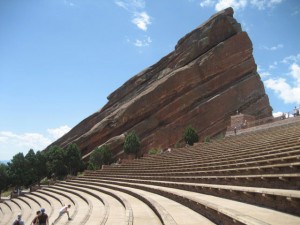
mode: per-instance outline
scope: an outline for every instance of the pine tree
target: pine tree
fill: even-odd
[[[193,127],[191,126],[189,126],[185,129],[184,134],[184,138],[183,136],[185,143],[187,143],[189,145],[193,145],[194,143],[199,141],[199,137],[197,133]]]
[[[139,151],[140,147],[140,141],[138,137],[134,131],[131,132],[126,136],[124,146],[124,152],[127,154],[135,154]]]

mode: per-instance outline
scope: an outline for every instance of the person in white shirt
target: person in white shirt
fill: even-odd
[[[70,205],[65,206],[67,205],[64,206],[60,209],[59,214],[58,216],[52,224],[53,225],[54,225],[61,216],[66,213],[68,216],[68,220],[71,220],[71,216],[70,218],[69,213],[68,209],[72,206]]]

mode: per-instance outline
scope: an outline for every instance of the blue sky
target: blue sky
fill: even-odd
[[[18,152],[27,153],[30,148],[41,150],[65,133],[85,118],[98,110],[107,102],[106,97],[131,77],[154,63],[173,50],[178,40],[201,24],[217,11],[230,6],[235,10],[234,16],[248,33],[253,43],[254,56],[274,113],[287,112],[300,105],[300,2],[296,0],[162,0],[104,0],[0,0],[0,160],[9,160]]]

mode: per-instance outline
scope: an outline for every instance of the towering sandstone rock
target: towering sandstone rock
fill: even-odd
[[[109,145],[115,156],[121,154],[126,133],[134,129],[141,140],[142,152],[146,152],[152,148],[165,148],[172,145],[181,140],[183,131],[187,125],[192,125],[197,131],[202,140],[205,136],[212,136],[224,131],[229,124],[230,116],[238,111],[260,118],[271,116],[272,110],[262,82],[257,72],[257,68],[252,53],[252,44],[246,32],[242,32],[240,24],[233,18],[233,8],[228,8],[214,15],[206,22],[179,40],[174,51],[164,57],[158,62],[133,77],[108,96],[108,103],[100,110],[82,121],[68,133],[52,144],[64,147],[70,143],[75,142],[82,151],[82,155],[87,157],[93,149],[105,143]]]

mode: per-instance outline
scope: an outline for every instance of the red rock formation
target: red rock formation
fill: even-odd
[[[75,142],[86,156],[96,147],[105,143],[109,145],[114,155],[121,154],[125,135],[128,131],[135,130],[141,140],[143,153],[152,148],[165,148],[182,140],[182,134],[185,127],[190,124],[195,128],[202,139],[207,136],[215,135],[225,130],[230,121],[230,117],[238,110],[243,113],[252,115],[258,118],[271,116],[272,110],[262,82],[256,71],[256,66],[252,53],[252,44],[246,32],[242,31],[240,25],[233,17],[233,9],[229,8],[214,15],[206,22],[178,41],[174,51],[164,57],[158,62],[133,77],[125,83],[108,97],[108,103],[100,110],[82,121],[69,132],[53,144],[63,147],[70,143]]]

